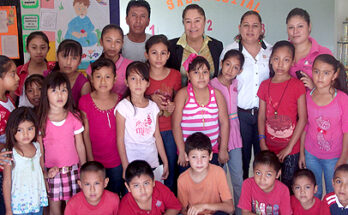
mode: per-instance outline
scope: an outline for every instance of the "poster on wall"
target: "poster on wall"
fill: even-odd
[[[17,18],[16,7],[14,6],[0,6],[0,53],[1,55],[5,55],[11,58],[12,59],[18,59],[20,58],[19,51],[18,35]]]
[[[31,32],[39,30],[45,32],[49,39],[50,43],[50,50],[47,57],[47,60],[52,61],[56,60],[55,52],[59,44],[65,39],[72,39],[78,41],[83,48],[82,61],[79,69],[86,69],[90,62],[96,60],[101,55],[102,51],[99,41],[103,27],[110,23],[109,7],[109,0],[29,0],[31,1],[21,0],[23,35],[24,47],[25,49],[25,39]],[[29,57],[27,53],[25,56],[27,62]],[[103,17],[99,15],[103,13]]]

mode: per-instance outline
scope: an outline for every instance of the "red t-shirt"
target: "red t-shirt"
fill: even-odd
[[[133,197],[131,193],[127,193],[122,199],[120,205],[118,214],[121,215],[127,214],[128,215],[138,215],[142,214],[151,215],[160,215],[164,214],[166,210],[171,209],[172,209],[180,211],[181,209],[181,205],[179,201],[170,190],[166,186],[161,183],[157,181],[155,181],[155,185],[153,189],[151,211],[141,210]]]
[[[277,180],[275,182],[273,190],[267,193],[262,190],[255,182],[254,178],[248,178],[243,182],[241,194],[238,206],[239,208],[258,214],[271,214],[292,215],[292,210],[290,204],[290,196],[288,188],[284,184]]]
[[[266,101],[266,120],[265,124],[266,144],[269,149],[277,154],[283,149],[287,146],[292,136],[296,126],[297,122],[298,110],[297,106],[299,97],[306,93],[305,88],[303,84],[300,80],[293,78],[288,79],[290,80],[279,83],[272,83],[270,79],[264,80],[261,84],[257,94],[261,100]],[[299,152],[300,144],[300,140],[298,140],[294,146],[290,154],[295,154]],[[277,116],[275,113],[276,110]]]
[[[159,94],[164,96],[171,101],[173,101],[174,93],[174,92],[179,90],[181,87],[181,76],[180,72],[174,69],[171,69],[170,72],[167,77],[162,80],[158,80],[152,79],[150,76],[150,85],[147,89],[145,95]],[[160,131],[163,131],[172,130],[171,125],[171,113],[168,117],[167,113],[161,114],[162,112],[161,110],[159,120],[159,125]]]
[[[64,215],[80,215],[84,214],[95,215],[117,215],[117,212],[119,207],[119,203],[120,201],[118,195],[109,191],[105,190],[104,190],[103,194],[99,203],[95,206],[92,205],[88,203],[82,191],[73,196],[68,202],[65,210]]]
[[[293,211],[293,215],[317,215],[320,213],[321,201],[321,200],[316,197],[313,198],[315,198],[315,202],[313,206],[309,209],[307,210],[303,208],[300,202],[295,196],[291,196],[291,206]]]

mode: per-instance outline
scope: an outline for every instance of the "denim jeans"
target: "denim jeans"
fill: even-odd
[[[172,132],[172,130],[167,130],[169,131],[164,131],[160,132],[163,142],[165,148],[166,154],[168,161],[169,174],[168,177],[164,182],[164,183],[172,192],[176,193],[175,191],[177,175],[177,149]]]
[[[42,215],[43,213],[43,208],[41,207],[39,212],[33,213],[28,213],[14,214],[15,215]]]
[[[305,149],[305,153],[306,167],[309,169],[314,173],[318,187],[318,192],[314,195],[320,199],[321,199],[323,193],[322,174],[324,172],[325,185],[326,193],[334,192],[333,191],[332,181],[335,168],[335,166],[339,158],[327,159],[320,159],[316,157],[310,153],[306,150]]]
[[[112,192],[117,193],[120,197],[120,194],[125,194],[125,188],[124,181],[122,177],[123,168],[121,163],[119,166],[112,168],[106,168],[106,175],[109,179],[109,182],[106,189]]]
[[[242,150],[241,148],[237,148],[232,150],[229,152],[229,160],[225,166],[224,167],[224,168],[226,172],[228,167],[228,169],[230,174],[232,186],[233,186],[234,204],[236,209],[235,212],[236,215],[241,215],[241,209],[237,207],[240,198],[242,185],[243,181],[243,177],[242,158]]]
[[[242,148],[243,170],[243,179],[245,179],[249,177],[249,167],[251,158],[252,146],[254,150],[254,155],[256,155],[259,151],[260,153],[260,145],[258,135],[258,126],[257,122],[258,118],[258,114],[255,112],[254,116],[250,113],[243,111],[238,110],[238,114],[240,125],[240,130],[242,138],[243,148]]]
[[[294,173],[298,170],[299,154],[299,153],[295,154],[294,154],[286,156],[282,164],[281,181],[282,182],[289,188],[290,194],[293,194],[292,189],[292,181]]]

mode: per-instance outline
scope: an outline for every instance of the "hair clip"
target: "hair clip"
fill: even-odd
[[[188,71],[189,67],[189,66],[192,62],[198,55],[194,53],[191,53],[188,57],[184,62],[183,64],[182,64],[185,70]]]

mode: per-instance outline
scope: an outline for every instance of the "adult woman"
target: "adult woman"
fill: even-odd
[[[251,158],[251,149],[254,148],[254,155],[260,151],[257,120],[258,114],[259,100],[257,96],[258,89],[261,82],[269,78],[269,59],[271,52],[271,46],[262,40],[264,36],[263,24],[260,15],[254,11],[247,11],[241,18],[239,29],[240,34],[236,36],[235,41],[224,49],[219,60],[222,60],[226,52],[232,49],[236,49],[242,52],[245,58],[245,62],[243,67],[243,71],[237,76],[238,84],[238,99],[237,103],[238,107],[238,115],[240,123],[240,128],[243,146],[242,150],[232,156],[241,156],[243,165],[239,164],[238,170],[229,172],[240,177],[239,181],[248,178],[250,160]],[[240,189],[236,189],[234,184],[234,193],[240,194]],[[241,214],[241,212],[237,209],[235,214]],[[240,173],[242,170],[244,174],[242,179]],[[237,195],[237,202],[239,198]]]
[[[219,57],[223,48],[223,44],[219,41],[204,34],[206,19],[204,10],[199,5],[195,4],[189,4],[184,10],[182,16],[185,32],[181,37],[170,40],[170,45],[169,50],[171,54],[169,59],[167,62],[167,66],[175,69],[181,71],[182,81],[182,86],[187,86],[187,80],[186,71],[182,64],[193,53],[200,55],[206,58],[211,66],[210,73],[210,77],[216,77],[218,73],[219,61]]]
[[[316,57],[321,54],[332,54],[329,49],[319,45],[316,40],[310,37],[311,28],[310,17],[307,11],[303,9],[299,8],[293,8],[289,13],[286,19],[288,37],[290,41],[295,47],[295,64],[290,68],[290,74],[294,77],[296,77],[296,71],[301,71],[302,76],[301,80],[308,89],[313,89],[314,85],[312,79],[312,65]]]

